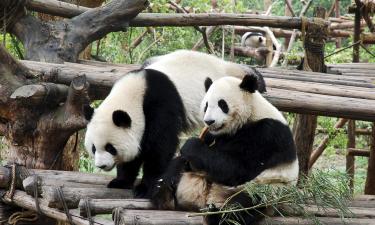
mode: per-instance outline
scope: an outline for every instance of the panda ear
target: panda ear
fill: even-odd
[[[214,82],[210,79],[212,78],[207,77],[204,83],[205,89],[206,93],[212,84]]]
[[[256,75],[252,74],[246,74],[243,79],[239,86],[242,89],[251,93],[254,93],[257,89],[258,91],[258,80]]]
[[[112,117],[113,122],[116,126],[120,127],[127,128],[131,126],[131,119],[127,112],[121,110],[117,110],[113,112]]]
[[[90,121],[94,113],[94,107],[93,109],[90,105],[86,104],[84,105],[83,106],[83,110],[84,116],[87,121]]]

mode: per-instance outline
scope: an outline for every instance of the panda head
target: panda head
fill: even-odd
[[[264,47],[266,46],[266,39],[263,34],[256,32],[246,32],[242,37],[241,41],[241,45],[244,47],[249,47],[253,48]]]
[[[85,138],[85,148],[94,159],[95,161],[95,166],[106,171],[109,171],[113,169],[117,163],[130,161],[136,157],[139,151],[139,140],[135,137],[139,136],[134,131],[133,126],[136,124],[133,124],[131,117],[125,110],[105,107],[101,107],[94,109],[87,105],[84,109],[86,119],[89,120]]]
[[[207,92],[201,104],[201,110],[205,124],[213,135],[226,134],[233,134],[246,123],[259,120],[265,118],[272,118],[287,123],[281,113],[264,98],[262,96],[258,91],[258,77],[254,74],[247,74],[242,80],[232,77],[224,77],[219,79],[214,82],[205,82],[205,85]]]

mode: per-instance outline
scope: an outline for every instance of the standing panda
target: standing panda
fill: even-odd
[[[265,47],[266,45],[266,39],[263,34],[262,34],[258,32],[247,32],[242,36],[241,41],[241,46],[244,47],[249,47],[254,48]]]
[[[245,192],[238,193],[242,185],[250,181],[269,184],[288,184],[295,185],[298,177],[298,163],[295,145],[291,131],[283,115],[258,92],[257,76],[247,74],[242,80],[232,77],[223,77],[214,82],[208,90],[201,104],[201,110],[204,115],[204,121],[209,131],[203,140],[199,138],[189,138],[181,150],[181,156],[174,159],[154,190],[152,201],[156,208],[163,209],[197,210],[204,208],[208,205],[215,206],[210,209],[218,210],[228,198],[237,193],[230,201],[229,204],[240,204],[243,208],[255,205]],[[248,212],[244,212],[237,218],[241,218],[240,224],[254,224],[262,214]],[[219,224],[221,216],[211,216],[206,218],[206,223],[212,225]]]
[[[178,143],[178,137],[181,132],[187,132],[202,125],[199,113],[199,105],[206,91],[202,83],[208,84],[211,80],[215,80],[226,75],[242,77],[248,72],[249,68],[241,65],[224,61],[216,57],[202,53],[184,50],[180,50],[166,55],[153,58],[148,61],[142,69],[131,72],[116,82],[110,93],[96,110],[89,107],[84,108],[86,119],[89,121],[85,137],[85,148],[94,157],[96,166],[106,171],[112,170],[117,164],[117,177],[107,185],[111,188],[132,188],[141,166],[143,166],[143,177],[140,183],[134,189],[136,197],[149,197],[151,188],[164,171],[175,153]]]

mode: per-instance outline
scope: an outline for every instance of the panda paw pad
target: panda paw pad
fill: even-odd
[[[116,178],[111,181],[110,182],[107,186],[109,188],[127,189],[129,189],[133,188],[133,184],[131,184],[128,182],[124,180]]]

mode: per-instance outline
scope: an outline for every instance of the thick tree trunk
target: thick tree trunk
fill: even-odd
[[[109,32],[120,31],[126,30],[128,26],[128,21],[134,17],[147,6],[147,0],[114,0],[101,7],[92,9],[84,8],[87,10],[78,16],[68,19],[57,21],[42,22],[38,19],[30,15],[23,14],[19,11],[20,17],[9,30],[12,33],[24,44],[26,54],[25,58],[37,61],[41,61],[61,63],[65,61],[76,62],[80,53],[92,42],[101,38]]]
[[[82,106],[89,103],[88,98],[88,84],[85,76],[79,76],[73,79],[70,87],[49,83],[39,83],[39,80],[22,65],[20,64],[7,53],[4,48],[0,47],[0,57],[1,61],[0,68],[0,134],[6,137],[5,141],[8,148],[8,154],[7,161],[10,163],[17,163],[25,166],[29,168],[59,169],[63,166],[61,159],[64,147],[69,137],[75,132],[85,127],[86,121],[82,115]]]

